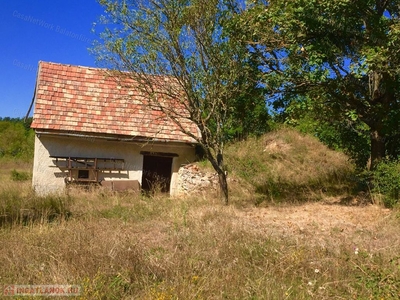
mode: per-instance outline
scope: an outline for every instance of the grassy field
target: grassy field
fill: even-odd
[[[353,192],[354,184],[351,179],[352,166],[342,154],[330,152],[311,138],[290,131],[271,134],[260,139],[229,146],[226,161],[231,163],[230,175],[231,203],[227,207],[221,204],[216,194],[210,193],[182,198],[172,198],[161,195],[146,197],[130,193],[114,194],[99,190],[86,191],[73,190],[67,195],[41,198],[34,195],[30,188],[30,180],[14,174],[30,174],[30,164],[11,162],[4,163],[0,175],[1,242],[0,247],[0,283],[25,285],[72,284],[81,286],[81,295],[76,299],[398,299],[400,295],[400,215],[398,209],[388,210],[376,205],[361,203]]]

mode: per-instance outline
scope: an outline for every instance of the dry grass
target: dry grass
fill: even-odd
[[[115,194],[100,190],[85,191],[73,190],[66,196],[60,198],[69,217],[61,213],[49,220],[47,210],[38,210],[42,216],[25,223],[16,220],[0,226],[0,283],[5,284],[76,284],[82,287],[82,294],[76,299],[398,299],[400,295],[400,254],[399,211],[369,205],[361,207],[343,205],[340,197],[324,197],[323,201],[281,205],[268,202],[269,207],[252,206],[251,184],[245,179],[231,179],[232,205],[222,206],[215,194],[176,199],[158,195],[147,197],[129,193]],[[11,199],[18,200],[19,208],[31,207],[31,201],[53,210],[56,205],[43,198],[34,197],[30,191],[30,182],[12,182],[3,170],[3,184],[0,189],[2,205]],[[280,146],[284,148],[278,159],[266,158],[279,161],[294,159],[288,146]],[[262,147],[248,151],[238,149],[238,154],[248,158],[250,152],[265,155],[265,142]],[[343,168],[338,163],[326,176]],[[314,155],[324,161],[323,155],[315,151]],[[296,186],[301,185],[303,179],[298,176]],[[293,160],[293,168],[305,168],[296,165]],[[10,164],[8,174],[15,166]],[[332,160],[328,153],[327,164]],[[343,169],[349,167],[344,161]],[[304,179],[308,186],[310,179]]]
[[[1,160],[0,177],[0,182],[4,183],[2,186],[5,186],[5,183],[8,183],[10,179],[10,177],[12,170],[31,173],[32,167],[32,162],[28,162],[16,160]]]
[[[1,281],[5,284],[76,284],[82,287],[81,299],[310,299],[352,298],[361,299],[376,298],[397,299],[400,279],[398,254],[400,249],[398,228],[399,224],[395,212],[374,208],[377,212],[372,219],[353,221],[355,208],[365,212],[362,217],[372,213],[365,207],[348,207],[334,218],[337,223],[330,224],[329,220],[322,224],[317,215],[307,223],[300,223],[300,215],[287,208],[267,209],[263,208],[241,209],[234,206],[223,206],[208,198],[172,199],[159,196],[144,198],[129,194],[118,196],[106,197],[101,193],[83,192],[73,197],[70,209],[73,215],[67,220],[61,219],[2,228],[0,232],[2,243],[0,247]],[[314,209],[311,214],[323,209],[329,214],[330,205],[313,203]],[[304,204],[298,210],[312,210],[310,205]]]
[[[330,150],[316,139],[310,136],[301,134],[293,129],[286,128],[269,133],[258,139],[251,139],[230,145],[226,151],[227,163],[231,170],[233,176],[241,178],[251,185],[253,194],[258,195],[259,201],[274,202],[298,202],[314,200],[321,200],[324,196],[343,195],[349,195],[352,191],[352,185],[350,181],[354,176],[354,167],[345,154]]]

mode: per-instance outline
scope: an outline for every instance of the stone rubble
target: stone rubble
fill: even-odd
[[[195,193],[209,192],[211,188],[211,190],[216,191],[218,186],[218,175],[214,172],[208,172],[200,171],[200,168],[195,164],[188,164],[181,167],[178,172],[178,194],[180,195],[197,194]]]

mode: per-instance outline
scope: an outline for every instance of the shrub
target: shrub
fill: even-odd
[[[14,181],[25,181],[30,179],[30,174],[28,172],[18,171],[14,169],[11,172],[11,179]]]
[[[400,164],[398,160],[391,161],[385,160],[378,165],[376,169],[373,173],[372,186],[372,192],[378,194],[382,195],[383,204],[387,207],[391,208],[397,203],[399,199],[400,183]]]

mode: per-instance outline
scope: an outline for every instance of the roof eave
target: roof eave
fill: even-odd
[[[138,136],[119,135],[109,134],[97,134],[81,132],[73,132],[65,131],[51,130],[41,129],[35,128],[35,132],[38,136],[43,135],[62,137],[71,137],[87,139],[96,140],[96,139],[101,140],[113,141],[124,142],[157,143],[167,143],[184,145],[193,146],[199,143],[195,141],[176,140],[170,139],[151,138]]]

